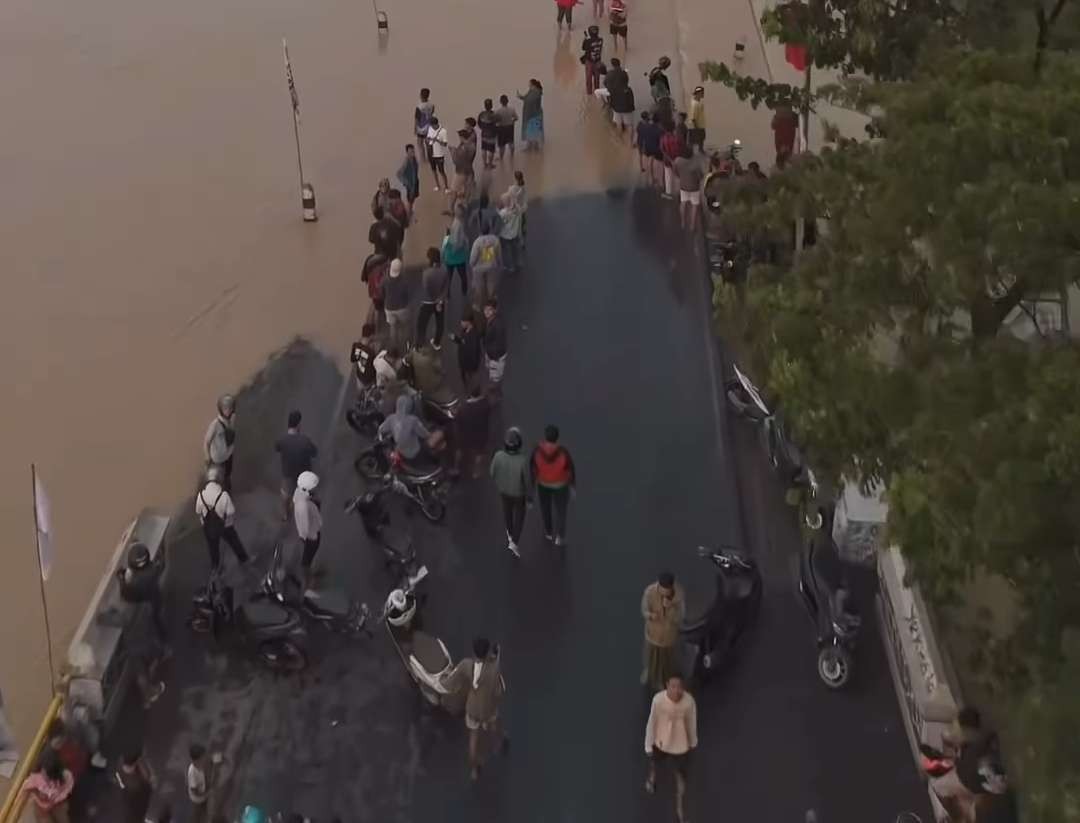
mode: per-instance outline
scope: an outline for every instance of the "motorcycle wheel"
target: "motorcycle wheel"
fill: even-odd
[[[446,505],[438,496],[430,491],[426,491],[423,489],[417,489],[417,494],[421,511],[428,520],[433,523],[441,523],[445,517],[446,511]]]
[[[373,451],[367,451],[360,455],[355,461],[354,466],[357,472],[366,479],[373,480],[381,479],[385,473],[380,463],[379,457]]]
[[[819,652],[817,666],[819,676],[826,686],[832,689],[839,689],[846,685],[850,678],[853,668],[854,662],[849,652],[840,645],[828,645]]]
[[[354,409],[350,409],[346,411],[346,420],[349,426],[360,435],[369,438],[374,437],[377,433],[377,426],[370,415],[361,415]]]
[[[265,641],[259,645],[258,652],[261,661],[270,668],[277,671],[298,672],[306,668],[308,662],[306,654],[300,647],[288,640],[279,640],[277,641]]]

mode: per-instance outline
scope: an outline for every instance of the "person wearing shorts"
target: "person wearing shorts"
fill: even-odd
[[[504,94],[499,97],[500,106],[495,112],[497,121],[496,136],[500,163],[503,158],[505,150],[509,146],[511,160],[513,162],[515,149],[515,127],[518,120],[518,116],[515,110],[510,104],[509,97]]]
[[[609,12],[610,27],[609,30],[613,40],[613,48],[618,49],[618,39],[621,35],[623,41],[624,52],[627,47],[627,34],[628,30],[627,21],[627,14],[624,0],[611,0]]]
[[[506,684],[500,670],[499,649],[485,637],[475,637],[473,643],[473,656],[464,658],[455,668],[449,678],[455,686],[454,694],[465,693],[465,725],[469,732],[468,753],[471,780],[475,782],[479,777],[483,759],[480,750],[484,735],[498,734],[501,752],[507,750],[509,741],[502,727],[499,710],[506,691]]]
[[[555,0],[557,7],[557,26],[560,31],[565,20],[568,31],[572,30],[572,21],[573,9],[578,0]]]
[[[437,117],[432,117],[426,140],[429,150],[429,158],[435,182],[434,191],[438,192],[440,188],[440,177],[443,190],[449,191],[450,188],[445,169],[445,158],[448,147],[449,137],[446,128],[442,127]]]
[[[686,691],[681,676],[673,674],[668,677],[665,688],[657,693],[652,701],[645,734],[645,752],[649,759],[645,790],[652,795],[655,789],[658,765],[669,769],[674,773],[676,785],[675,802],[676,821],[685,823],[684,801],[687,787],[690,755],[697,744],[696,704],[693,697]]]
[[[689,232],[695,231],[699,220],[701,200],[701,191],[704,174],[704,168],[699,156],[694,154],[693,149],[685,148],[680,156],[673,162],[673,169],[679,183],[680,213],[680,219],[682,227]]]

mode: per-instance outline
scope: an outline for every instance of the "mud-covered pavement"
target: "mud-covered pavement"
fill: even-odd
[[[507,554],[496,495],[487,479],[457,485],[445,526],[432,526],[394,504],[395,525],[409,529],[432,574],[427,624],[459,656],[477,631],[501,642],[510,689],[505,712],[513,742],[508,758],[493,761],[477,787],[468,786],[462,723],[424,708],[383,630],[370,639],[347,640],[312,630],[312,667],[297,677],[269,675],[239,649],[211,650],[206,636],[192,635],[181,625],[190,593],[208,571],[205,547],[186,504],[174,530],[170,596],[176,640],[168,693],[145,717],[133,708],[125,737],[143,736],[165,787],[181,810],[187,746],[196,739],[226,753],[217,802],[226,814],[247,802],[301,811],[322,822],[339,813],[345,821],[477,820],[498,821],[671,820],[669,791],[650,799],[642,792],[644,700],[638,682],[641,636],[639,593],[661,567],[670,567],[689,588],[691,605],[711,593],[712,572],[693,552],[699,542],[742,544],[759,557],[766,580],[762,616],[732,671],[698,694],[701,744],[692,771],[691,820],[799,820],[807,808],[817,808],[822,821],[891,821],[900,810],[925,808],[874,625],[866,626],[857,681],[844,693],[829,693],[816,679],[811,629],[795,598],[789,570],[795,528],[750,430],[716,412],[713,382],[718,356],[706,331],[704,275],[691,257],[673,253],[668,210],[648,191],[611,191],[602,195],[535,201],[530,208],[528,265],[504,283],[503,304],[511,328],[505,402],[492,436],[513,422],[533,441],[547,421],[559,424],[580,471],[565,560],[542,540],[536,510],[529,513],[520,562]],[[277,464],[271,445],[292,406],[302,409],[309,432],[321,445],[325,531],[320,557],[330,581],[375,605],[381,602],[391,583],[356,520],[342,513],[342,503],[362,486],[350,466],[359,443],[336,407],[342,378],[329,358],[299,341],[275,357],[241,396],[236,480],[241,535],[265,563],[278,531]]]

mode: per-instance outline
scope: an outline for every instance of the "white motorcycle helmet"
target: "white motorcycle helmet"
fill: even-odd
[[[408,596],[402,589],[398,588],[390,592],[386,604],[387,623],[395,627],[408,627],[415,613],[416,606],[415,599]]]
[[[314,472],[308,471],[304,471],[297,477],[297,488],[309,494],[319,485],[319,478]]]

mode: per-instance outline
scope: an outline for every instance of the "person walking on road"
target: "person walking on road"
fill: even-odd
[[[557,27],[561,32],[564,21],[566,23],[567,31],[572,31],[572,19],[574,6],[577,4],[578,0],[555,0],[557,8]]]
[[[287,520],[291,512],[291,502],[296,486],[297,479],[302,472],[311,470],[318,451],[312,440],[300,430],[302,415],[299,410],[294,410],[289,413],[287,420],[287,431],[275,442],[275,450],[280,457],[282,476],[281,494],[283,505],[283,520]]]
[[[236,436],[235,425],[235,398],[230,394],[224,394],[217,400],[217,415],[211,422],[204,437],[203,448],[208,467],[218,467],[221,471],[221,481],[224,488],[230,489]]]
[[[489,231],[478,236],[473,244],[470,259],[472,305],[478,309],[483,306],[488,299],[495,297],[502,268],[501,242],[498,236]]]
[[[498,310],[498,300],[490,296],[485,302],[483,310],[485,321],[482,337],[484,358],[487,373],[489,397],[497,401],[501,396],[501,387],[505,372],[508,348],[506,327]]]
[[[420,347],[429,339],[433,348],[437,351],[441,350],[441,344],[444,331],[445,305],[449,282],[447,271],[442,265],[439,250],[431,246],[427,252],[428,266],[422,274],[422,295],[418,312],[416,346]],[[435,334],[432,338],[426,338],[428,325],[433,317],[435,322]]]
[[[682,588],[675,582],[673,574],[665,570],[658,575],[657,580],[646,587],[641,598],[641,610],[644,621],[644,633],[643,668],[640,682],[651,689],[663,688],[669,677],[677,671],[677,653],[676,646],[682,621],[685,616],[685,600]]]
[[[398,257],[390,262],[389,275],[384,284],[384,304],[389,333],[390,345],[403,350],[408,342],[409,336],[409,314],[410,292],[408,283],[402,272],[402,262]]]
[[[600,66],[602,62],[603,40],[599,33],[599,26],[590,24],[582,44],[581,62],[584,66],[585,82],[585,94],[592,95],[600,86]]]
[[[645,786],[646,793],[652,794],[655,790],[658,765],[670,766],[675,776],[675,812],[677,823],[687,823],[685,804],[690,755],[697,745],[697,721],[695,700],[685,689],[682,677],[673,673],[667,680],[663,689],[654,696],[647,721],[644,745],[649,764]]]
[[[422,88],[419,95],[419,101],[414,111],[414,130],[421,153],[425,160],[430,159],[427,140],[429,130],[434,116],[435,106],[430,100],[430,89]]]
[[[510,742],[502,728],[499,712],[506,689],[506,683],[501,673],[499,649],[484,637],[476,637],[473,642],[473,656],[464,658],[455,668],[451,680],[467,690],[465,709],[465,725],[469,732],[468,757],[470,768],[470,779],[474,782],[478,780],[482,763],[481,747],[484,735],[498,734],[501,751],[505,752]]]
[[[297,486],[293,496],[294,519],[298,535],[303,543],[303,549],[301,565],[306,580],[309,574],[321,541],[322,519],[319,501],[314,493],[320,479],[314,472],[306,471],[300,474],[297,480]]]
[[[450,189],[445,169],[445,158],[449,144],[449,137],[446,128],[442,127],[437,117],[432,116],[426,137],[426,141],[429,152],[429,159],[435,183],[433,189],[437,194],[440,190],[440,178],[443,189],[449,193]]]
[[[518,271],[520,267],[521,226],[523,218],[522,210],[517,197],[512,192],[506,192],[502,198],[502,207],[498,212],[501,225],[499,234],[501,246],[502,258],[507,272],[513,273]]]
[[[543,87],[539,80],[534,78],[529,80],[529,88],[525,94],[518,93],[518,97],[522,102],[522,137],[526,151],[540,150],[544,141],[544,126],[542,105]]]
[[[523,440],[520,430],[516,427],[510,427],[505,434],[503,448],[496,452],[490,464],[490,473],[501,499],[507,533],[507,549],[516,557],[521,557],[518,547],[524,523],[527,502],[531,497],[531,475],[528,458],[522,452]]]
[[[664,185],[662,196],[666,199],[675,199],[678,193],[678,182],[675,175],[674,166],[675,161],[684,154],[684,143],[679,139],[676,129],[672,126],[666,126],[660,141],[660,147],[663,159],[663,177]]]
[[[680,222],[683,229],[691,233],[697,230],[701,208],[701,191],[705,171],[701,155],[694,152],[692,148],[686,147],[681,157],[675,160],[673,167],[679,183],[680,195]]]
[[[569,451],[559,443],[560,432],[557,426],[548,424],[545,428],[543,440],[533,450],[530,462],[530,468],[540,507],[545,539],[560,547],[565,545],[567,511],[570,497],[576,488],[576,468]]]
[[[458,346],[458,363],[463,386],[465,392],[471,394],[474,389],[479,390],[479,370],[482,362],[483,346],[482,336],[477,326],[477,318],[474,311],[471,307],[467,307],[462,314],[458,332],[451,335],[451,340]]]
[[[196,496],[195,511],[200,520],[208,549],[212,572],[220,570],[221,566],[220,542],[223,538],[240,563],[246,563],[249,558],[234,525],[236,511],[232,498],[222,482],[222,469],[213,465],[206,473],[206,483]]]
[[[500,107],[496,110],[497,140],[500,163],[503,159],[505,150],[509,147],[511,165],[514,161],[515,151],[515,126],[519,117],[510,103],[509,97],[504,94],[499,97]]]
[[[448,271],[448,280],[447,297],[449,297],[455,273],[458,277],[462,296],[466,297],[468,290],[468,274],[467,269],[471,248],[467,235],[466,226],[467,216],[464,204],[457,204],[452,222],[446,232],[442,245],[442,261]]]

